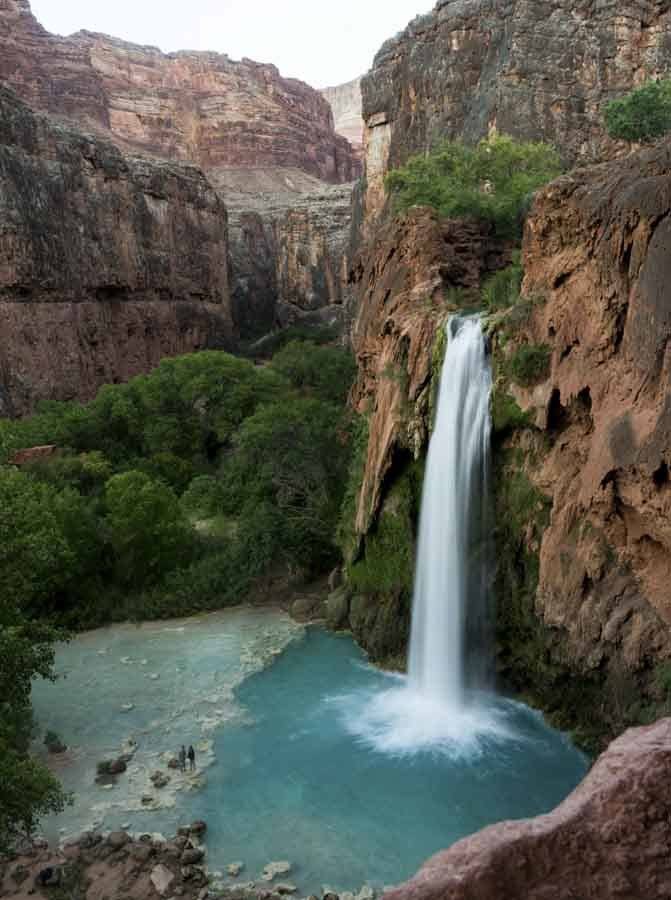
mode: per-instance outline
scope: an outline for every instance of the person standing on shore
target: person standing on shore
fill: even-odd
[[[195,751],[192,745],[190,745],[188,751],[188,756],[190,767],[190,771],[195,771]]]
[[[186,761],[187,755],[186,750],[183,744],[179,753],[179,767],[181,772],[186,772]]]

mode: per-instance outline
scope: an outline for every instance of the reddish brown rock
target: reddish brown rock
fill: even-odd
[[[58,447],[55,445],[44,445],[35,447],[22,449],[13,454],[8,461],[8,465],[21,466],[53,457],[58,453]]]
[[[470,142],[486,137],[492,127],[521,139],[545,140],[554,144],[568,162],[593,162],[626,152],[628,147],[610,141],[603,126],[603,104],[647,79],[671,72],[671,9],[667,2],[628,0],[598,4],[588,0],[518,0],[439,0],[433,12],[416,18],[405,31],[383,45],[362,85],[365,140],[368,215],[374,215],[384,203],[383,178],[389,168],[405,163],[410,154],[425,151],[443,137],[460,138]]]
[[[366,534],[378,511],[387,474],[393,466],[395,454],[405,452],[417,457],[428,440],[428,415],[433,346],[438,327],[455,307],[449,290],[477,292],[483,275],[503,266],[508,258],[506,247],[491,237],[489,226],[472,222],[443,220],[432,210],[414,209],[384,226],[358,259],[352,276],[356,293],[358,314],[351,333],[359,372],[351,400],[358,410],[369,414],[370,432],[367,458],[357,512],[356,529],[359,534]]]
[[[191,162],[208,171],[231,167],[295,167],[334,184],[352,180],[359,174],[360,164],[347,140],[335,133],[330,105],[317,91],[297,80],[282,78],[275,66],[257,63],[247,59],[237,62],[216,53],[179,52],[165,55],[156,48],[133,45],[104,35],[80,32],[67,38],[51,35],[38,24],[31,12],[28,0],[0,0],[0,75],[32,108],[70,118],[96,131],[111,134],[122,149]]]
[[[462,841],[430,860],[410,882],[385,894],[385,900],[578,900],[666,900],[671,894],[671,858],[668,851],[671,841],[671,719],[665,719],[650,727],[628,731],[603,754],[581,785],[555,811],[535,819],[500,823]]]
[[[35,115],[8,90],[0,86],[0,311],[0,415],[28,412],[38,399],[89,399],[101,384],[122,380],[154,367],[163,356],[209,347],[232,347],[234,339],[228,278],[226,208],[200,171],[192,167],[123,156],[113,145]]]
[[[671,140],[621,161],[578,171],[557,181],[539,194],[527,226],[524,245],[525,291],[538,299],[530,319],[517,330],[508,352],[523,343],[546,344],[552,354],[547,376],[533,388],[512,387],[520,406],[533,416],[545,449],[527,467],[529,476],[552,503],[552,514],[540,547],[540,574],[535,611],[554,636],[558,655],[581,674],[611,679],[614,693],[605,704],[616,705],[624,675],[638,675],[636,702],[652,701],[659,693],[654,667],[671,657],[671,481],[671,306],[668,293],[671,271]],[[620,703],[630,703],[625,691]]]

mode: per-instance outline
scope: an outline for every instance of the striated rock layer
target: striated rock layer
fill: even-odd
[[[389,168],[403,164],[410,154],[425,151],[443,137],[479,140],[493,128],[520,138],[553,142],[568,162],[590,162],[612,157],[623,149],[608,138],[601,122],[604,102],[624,93],[647,78],[668,74],[671,69],[671,7],[666,0],[623,0],[599,3],[583,0],[440,0],[432,13],[415,19],[402,34],[384,44],[362,84],[367,186],[366,207],[372,216],[384,203],[383,178]]]
[[[264,335],[274,328],[297,324],[324,325],[342,327],[345,309],[349,306],[350,291],[348,280],[352,185],[329,185],[298,170],[228,170],[218,173],[214,182],[225,197],[229,216],[230,249],[233,274],[234,317],[243,339],[251,339]]]
[[[221,200],[199,170],[192,167],[124,156],[108,142],[80,133],[33,113],[9,91],[0,85],[0,415],[27,413],[39,399],[91,398],[99,386],[150,370],[163,356],[209,347],[233,347],[234,336],[229,288],[226,210]]]
[[[90,129],[112,135],[122,149],[191,162],[207,170],[232,167],[295,167],[334,184],[351,181],[359,174],[359,163],[346,139],[335,133],[330,105],[317,91],[297,80],[282,78],[275,66],[256,63],[247,59],[237,62],[217,53],[181,52],[163,55],[157,48],[137,46],[104,35],[81,32],[66,38],[50,35],[33,17],[28,0],[0,0],[0,78],[10,85],[32,108],[76,120]]]
[[[534,301],[527,318],[517,322],[502,357],[518,353],[520,345],[544,346],[550,361],[533,388],[511,384],[508,389],[534,426],[514,429],[513,441],[517,447],[532,448],[525,465],[526,473],[552,507],[538,552],[540,566],[534,611],[546,628],[551,658],[600,686],[597,717],[605,712],[625,718],[651,714],[640,706],[664,697],[658,667],[671,657],[671,480],[671,305],[668,290],[671,274],[671,140],[621,161],[577,171],[556,181],[538,195],[527,225],[524,244],[525,292]]]
[[[671,803],[671,719],[665,719],[651,727],[628,731],[608,748],[579,787],[550,814],[533,819],[497,824],[461,841],[429,861],[410,882],[386,893],[385,900],[566,900],[666,900],[671,894],[671,861],[668,854],[671,832],[668,810]]]

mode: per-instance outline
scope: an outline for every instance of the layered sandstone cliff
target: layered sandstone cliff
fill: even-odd
[[[295,167],[334,184],[354,180],[360,169],[347,140],[335,134],[330,106],[318,92],[298,80],[282,78],[275,66],[244,59],[238,62],[217,53],[183,52],[164,54],[156,48],[133,45],[104,35],[81,32],[66,38],[51,35],[42,28],[31,13],[29,0],[0,0],[0,79],[7,83],[34,109],[69,118],[85,125],[88,129],[109,134],[122,149],[193,163],[208,171],[231,167]]]
[[[298,81],[282,78],[275,67],[212,53],[161,53],[157,48],[136,46],[102,35],[81,32],[66,39],[49,34],[33,17],[28,0],[0,0],[0,79],[11,86],[31,107],[77,123],[96,134],[110,137],[123,152],[192,163],[200,167],[230,208],[231,287],[235,326],[244,340],[300,319],[340,323],[347,294],[346,251],[349,234],[349,184],[361,171],[360,155],[334,130],[332,109],[319,92]]]
[[[628,731],[608,748],[579,787],[551,813],[529,820],[499,823],[461,841],[430,860],[410,882],[384,894],[387,900],[568,900],[644,900],[664,900],[671,895],[671,866],[668,853],[671,831],[668,809],[671,802],[671,719],[665,719],[651,727]]]
[[[424,151],[445,137],[477,141],[494,128],[518,138],[551,141],[569,163],[596,161],[615,156],[623,149],[608,138],[602,125],[603,104],[645,80],[671,71],[671,6],[664,0],[623,0],[599,3],[588,0],[509,0],[440,0],[432,13],[415,19],[405,31],[382,47],[369,74],[362,81],[367,186],[366,205],[370,217],[384,204],[383,178],[389,168],[403,164],[411,154]]]
[[[226,212],[222,201],[197,168],[125,156],[111,143],[76,131],[33,113],[10,91],[0,85],[0,415],[25,413],[40,399],[90,398],[101,384],[122,380],[154,367],[162,357],[208,347],[233,347],[234,336],[229,286]]]

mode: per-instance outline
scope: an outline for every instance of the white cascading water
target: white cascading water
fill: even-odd
[[[430,750],[458,756],[482,752],[488,738],[501,738],[511,735],[498,699],[482,690],[487,687],[492,657],[490,635],[491,616],[490,551],[492,524],[489,513],[490,412],[491,372],[480,320],[474,316],[453,316],[447,324],[448,347],[441,375],[437,413],[425,471],[413,605],[409,668],[409,677],[391,676],[396,685],[365,697],[342,697],[347,728],[360,739],[385,753],[404,754]]]
[[[489,533],[487,509],[490,427],[491,372],[479,318],[453,316],[448,323],[448,346],[441,377],[436,419],[429,449],[423,491],[412,616],[409,670],[409,687],[420,695],[436,699],[457,712],[464,708],[467,683],[470,687],[486,666],[487,660],[481,658],[488,648],[484,646],[489,616],[489,564],[487,548]]]

